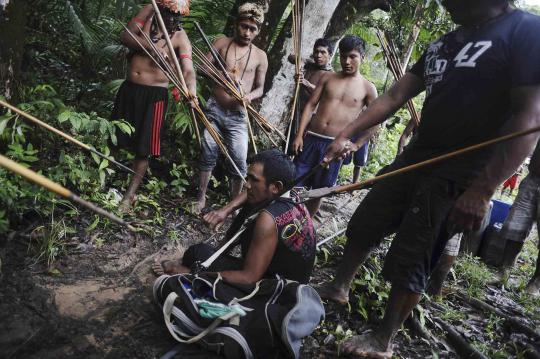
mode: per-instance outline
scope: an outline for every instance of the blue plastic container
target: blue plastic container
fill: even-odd
[[[494,224],[495,223],[504,223],[509,213],[511,206],[511,204],[497,200],[492,200],[493,206],[489,223],[490,226]]]

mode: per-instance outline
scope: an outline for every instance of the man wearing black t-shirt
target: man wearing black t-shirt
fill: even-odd
[[[443,0],[443,4],[460,27],[431,44],[416,65],[385,94],[381,96],[336,138],[327,151],[326,160],[342,157],[358,147],[349,140],[356,134],[382,122],[420,92],[426,89],[426,98],[422,112],[422,120],[412,141],[385,171],[393,170],[499,136],[540,125],[540,17],[512,8],[506,0]],[[365,357],[390,358],[392,354],[392,339],[421,297],[432,269],[438,261],[448,239],[455,233],[477,229],[487,211],[490,199],[499,185],[512,174],[532,150],[539,136],[534,134],[452,159],[433,166],[384,180],[374,185],[349,223],[344,257],[333,281],[322,286],[319,290],[321,297],[344,303],[348,301],[349,287],[359,267],[386,235],[397,233],[386,258],[382,275],[393,284],[382,325],[373,332],[354,337],[344,345],[344,352]]]
[[[281,151],[275,149],[261,152],[250,159],[247,177],[246,190],[221,209],[205,214],[203,219],[213,229],[220,227],[228,216],[241,208],[240,212],[236,217],[228,231],[226,239],[232,238],[240,228],[247,217],[253,214],[253,209],[267,202],[271,201],[247,227],[240,237],[241,257],[222,255],[211,265],[208,271],[221,273],[222,277],[231,282],[251,284],[264,278],[280,277],[304,283],[308,282],[314,266],[316,241],[312,220],[305,206],[286,196],[276,197],[282,190],[291,186],[295,179],[295,166]],[[186,273],[193,269],[197,262],[203,262],[216,252],[216,248],[203,243],[189,247],[181,260],[155,262],[154,267],[155,274],[166,274]]]

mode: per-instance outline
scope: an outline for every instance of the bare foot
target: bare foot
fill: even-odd
[[[540,277],[533,277],[529,282],[526,287],[525,290],[527,293],[535,297],[536,297],[540,296]]]
[[[129,197],[125,196],[122,200],[119,205],[119,212],[122,213],[127,213],[131,211],[132,210],[132,206],[135,201],[135,196],[131,197]]]
[[[152,266],[152,270],[156,275],[160,276],[164,274],[186,274],[190,272],[189,268],[182,265],[181,260],[166,260],[160,261],[156,258]]]
[[[346,291],[342,288],[337,286],[332,282],[327,282],[316,288],[316,290],[321,298],[324,299],[333,301],[341,305],[347,305],[349,300],[348,291]]]
[[[362,358],[383,359],[391,359],[393,354],[392,348],[386,346],[378,341],[373,332],[369,332],[352,337],[343,344],[343,353]]]
[[[197,201],[196,210],[196,214],[201,214],[206,205],[206,199],[204,196],[203,198],[199,198]]]

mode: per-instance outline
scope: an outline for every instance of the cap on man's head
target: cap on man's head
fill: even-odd
[[[158,5],[158,6],[166,9],[175,14],[179,14],[180,15],[185,16],[189,15],[190,9],[190,1],[192,0],[155,0]]]
[[[251,20],[255,22],[259,26],[263,25],[264,19],[264,10],[262,6],[252,3],[245,3],[238,8],[238,20]]]

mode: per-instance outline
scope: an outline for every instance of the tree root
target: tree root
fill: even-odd
[[[535,329],[528,326],[521,321],[506,314],[497,308],[478,299],[470,297],[466,297],[462,295],[458,295],[459,298],[474,308],[481,310],[485,312],[492,313],[504,319],[507,324],[516,330],[532,338],[536,341],[540,341],[540,334]]]
[[[447,333],[447,337],[448,341],[452,346],[456,352],[461,358],[474,359],[489,359],[481,353],[465,340],[463,336],[452,326],[441,319],[436,317],[432,316],[432,319]]]

